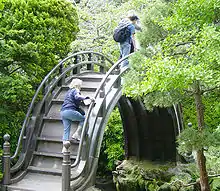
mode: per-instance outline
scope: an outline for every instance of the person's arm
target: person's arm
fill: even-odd
[[[132,35],[132,42],[134,47],[134,51],[136,51],[137,50],[136,45],[135,37],[135,33],[133,34]]]
[[[80,91],[77,89],[75,89],[75,99],[77,100],[81,100],[79,101],[84,100],[86,99],[86,97],[81,95]]]
[[[142,30],[141,26],[136,23],[137,24],[134,24],[136,30],[141,31],[142,31]]]
[[[75,99],[82,101],[80,100],[90,99],[93,103],[94,100],[95,99],[88,96],[82,96],[79,90],[77,88],[76,90]]]
[[[131,30],[131,39],[134,47],[134,51],[136,51],[137,50],[135,38],[135,27],[136,26],[132,25]]]

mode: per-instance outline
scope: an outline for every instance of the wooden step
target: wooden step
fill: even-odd
[[[62,171],[61,169],[57,169],[49,168],[50,169],[46,168],[42,168],[33,166],[29,166],[28,169],[28,171],[38,173],[45,174],[56,175],[60,176],[62,175]]]
[[[48,138],[44,137],[40,137],[36,140],[38,140],[38,143],[36,151],[39,152],[49,152],[56,153],[61,151],[63,147],[63,143],[62,139],[52,138],[54,137]],[[79,142],[76,142],[72,143],[71,141],[70,150],[71,154],[75,154],[76,155],[78,150]]]
[[[56,139],[58,139],[62,140],[63,133],[64,129],[64,127],[62,123],[61,119],[47,118],[45,116],[44,121],[44,122],[40,136],[41,137],[48,137]],[[77,122],[73,122],[71,125],[70,135],[72,135],[74,133],[78,126],[78,124]]]
[[[32,170],[36,170],[34,167],[33,169],[30,167],[29,166],[30,170],[21,181],[18,182],[14,184],[10,185],[7,186],[7,191],[49,191],[47,190],[56,191],[61,191],[62,189],[62,179],[60,173],[60,171],[54,173],[57,174],[59,173],[59,175],[52,175],[39,173],[35,173],[29,172]],[[37,169],[44,172],[43,169]],[[40,171],[36,171],[39,172],[41,172]]]
[[[55,169],[61,170],[62,168],[63,155],[60,149],[59,153],[48,153],[44,152],[38,153],[40,152],[35,152],[33,156],[33,159],[30,166],[31,166],[47,170],[50,172],[50,169]],[[71,163],[75,163],[74,162],[76,158],[76,156],[75,155],[71,155]]]
[[[48,157],[59,158],[63,158],[63,153],[62,155],[61,151],[56,152],[58,153],[46,152],[41,152],[35,151],[34,154],[35,155]],[[70,156],[71,159],[76,159],[76,157],[77,153],[72,153]]]

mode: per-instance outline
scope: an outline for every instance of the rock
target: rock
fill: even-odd
[[[192,179],[190,173],[185,171],[185,166],[176,166],[173,164],[157,164],[147,161],[124,160],[121,164],[116,167],[116,171],[113,172],[113,181],[115,185],[117,191],[141,191],[150,190],[171,191],[188,190],[192,190],[192,187],[186,189],[186,186],[183,190],[183,183],[189,183]],[[183,178],[184,182],[180,181],[179,178]]]

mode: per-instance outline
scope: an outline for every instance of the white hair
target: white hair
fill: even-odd
[[[127,13],[127,17],[137,16],[136,12],[134,11],[136,10],[129,10]]]
[[[71,89],[76,88],[80,89],[82,85],[82,80],[81,80],[77,78],[75,79],[73,79],[69,85],[70,90]]]

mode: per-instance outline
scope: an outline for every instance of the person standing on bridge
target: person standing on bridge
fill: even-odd
[[[80,107],[81,100],[82,101],[86,99],[91,99],[91,101],[94,101],[94,99],[87,96],[87,97],[81,95],[80,91],[82,84],[82,80],[78,79],[73,79],[70,84],[69,87],[70,88],[66,94],[64,99],[64,103],[62,105],[60,115],[61,115],[63,126],[64,124],[63,143],[65,143],[67,141],[80,141],[81,133],[85,118],[85,113]],[[78,122],[79,122],[78,128],[77,129],[70,139],[69,140],[71,125],[71,123],[75,121]]]
[[[118,42],[119,42],[120,52],[120,58],[122,58],[137,50],[135,38],[135,29],[140,30],[141,30],[137,23],[139,19],[136,15],[131,15],[121,20],[117,28],[116,28],[113,36],[117,43]],[[119,31],[124,28],[126,28],[127,31],[123,32],[124,33],[124,37],[123,40],[116,40],[115,37],[116,31]],[[128,66],[128,61],[126,58],[121,64],[120,68],[122,68]]]

